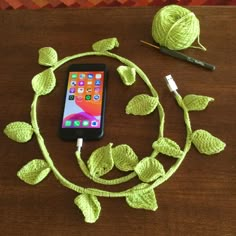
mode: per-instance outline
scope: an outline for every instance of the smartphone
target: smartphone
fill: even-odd
[[[99,139],[103,136],[104,132],[104,116],[106,100],[107,77],[108,77],[107,69],[105,64],[74,64],[69,67],[67,75],[66,89],[64,103],[64,107],[61,120],[59,132],[61,138],[65,140],[75,140],[78,138],[82,138],[85,140],[95,140]]]

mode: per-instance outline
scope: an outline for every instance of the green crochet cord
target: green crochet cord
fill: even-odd
[[[34,185],[39,183],[46,178],[51,171],[62,185],[80,194],[74,200],[75,205],[82,211],[86,222],[91,223],[96,222],[100,215],[101,207],[98,197],[124,197],[129,206],[135,208],[140,208],[154,211],[158,208],[154,190],[158,186],[170,178],[176,171],[183,161],[192,144],[197,148],[199,152],[208,155],[218,153],[225,148],[225,143],[205,130],[200,129],[193,131],[191,125],[189,111],[199,111],[203,110],[215,99],[205,96],[191,94],[187,95],[183,98],[177,93],[174,95],[178,104],[183,111],[186,128],[186,141],[183,149],[174,141],[164,136],[164,131],[165,115],[163,107],[159,101],[158,94],[145,74],[139,67],[129,60],[116,54],[109,52],[112,48],[120,46],[116,38],[110,38],[101,40],[93,44],[94,51],[76,54],[59,60],[56,52],[53,48],[47,47],[39,49],[39,64],[50,67],[32,78],[32,85],[35,95],[31,107],[31,124],[20,121],[13,122],[7,125],[4,132],[8,137],[17,142],[24,143],[30,140],[35,133],[39,146],[45,159],[34,159],[21,168],[17,174],[20,179],[29,184]],[[71,182],[62,175],[55,166],[51,158],[41,134],[37,119],[37,103],[40,96],[47,95],[54,89],[56,82],[54,71],[64,64],[74,59],[87,56],[102,56],[114,58],[124,64],[118,67],[117,71],[119,74],[123,83],[127,86],[131,86],[136,81],[136,72],[150,90],[151,95],[145,94],[141,94],[137,95],[130,100],[126,107],[126,113],[134,115],[148,115],[157,109],[160,120],[159,135],[152,145],[153,150],[149,157],[145,157],[140,160],[131,147],[125,144],[122,144],[115,147],[111,143],[94,151],[89,158],[87,164],[82,160],[81,154],[78,150],[75,153],[80,168],[87,177],[97,183],[105,185],[114,185],[123,183],[128,181],[135,177],[139,178],[141,183],[131,188],[118,192],[113,192],[95,188],[85,188]],[[158,159],[158,153],[177,159],[175,164],[166,171],[163,165]],[[128,174],[119,178],[113,179],[106,179],[102,177],[109,172],[115,167]]]

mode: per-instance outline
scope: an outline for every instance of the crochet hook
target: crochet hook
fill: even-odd
[[[148,45],[159,50],[164,54],[171,56],[175,58],[183,60],[191,63],[202,67],[212,71],[215,70],[215,66],[211,64],[201,61],[191,57],[179,52],[172,50],[169,49],[165,47],[160,46],[160,47],[147,42],[142,40],[139,41],[142,43]]]

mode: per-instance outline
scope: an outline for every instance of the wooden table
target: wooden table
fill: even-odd
[[[204,111],[191,113],[192,129],[205,129],[228,144],[224,152],[211,156],[202,155],[193,146],[175,175],[155,190],[159,207],[156,212],[129,208],[123,198],[101,198],[102,211],[99,220],[94,224],[86,224],[81,213],[72,202],[77,194],[61,186],[51,174],[41,183],[34,187],[21,182],[15,174],[25,164],[35,158],[43,158],[35,138],[26,144],[20,144],[12,141],[1,133],[0,166],[0,234],[8,236],[13,235],[79,235],[83,236],[98,235],[182,235],[212,235],[230,236],[236,234],[236,150],[235,146],[236,134],[236,84],[235,80],[236,70],[236,30],[236,7],[194,7],[190,8],[197,16],[201,23],[201,43],[207,48],[207,52],[194,49],[184,50],[186,54],[216,65],[216,70],[212,72],[182,61],[160,54],[157,50],[141,45],[139,41],[141,39],[152,42],[151,31],[152,19],[158,8],[118,8],[79,10],[75,9],[1,11],[0,16],[1,54],[0,63],[1,131],[9,123],[17,120],[30,122],[29,112],[33,96],[31,81],[34,75],[43,70],[38,64],[38,51],[41,47],[50,46],[57,50],[59,58],[91,50],[91,45],[98,40],[111,37],[117,37],[121,45],[114,52],[129,59],[141,67],[157,90],[166,115],[165,135],[175,141],[182,147],[186,137],[182,110],[178,107],[163,78],[168,74],[172,74],[179,88],[179,93],[183,96],[190,94],[206,95],[216,99]],[[156,140],[159,121],[157,114],[141,117],[125,115],[124,110],[127,103],[134,95],[150,92],[140,79],[130,88],[123,86],[115,69],[121,64],[109,58],[99,57],[84,57],[74,62],[103,62],[109,66],[109,82],[107,106],[105,121],[105,136],[101,141],[84,143],[83,158],[87,160],[91,152],[97,148],[112,142],[116,145],[126,143],[132,147],[140,158],[150,155],[152,148],[152,142]],[[67,179],[86,187],[99,187],[83,176],[74,157],[75,143],[62,142],[56,134],[62,107],[65,73],[68,65],[64,65],[56,72],[57,80],[57,87],[50,95],[40,98],[38,109],[40,127],[47,146],[56,166]],[[122,190],[138,182],[136,178],[130,184],[104,188],[114,191]],[[165,166],[173,164],[173,158],[165,158]]]

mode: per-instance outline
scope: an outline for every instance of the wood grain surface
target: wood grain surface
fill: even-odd
[[[172,74],[179,88],[179,93],[183,96],[190,94],[206,95],[216,99],[205,111],[191,113],[192,129],[206,129],[227,144],[226,149],[217,155],[205,156],[192,147],[185,160],[174,176],[155,190],[159,207],[156,212],[134,209],[130,208],[122,198],[100,198],[102,210],[99,220],[94,224],[84,223],[83,215],[72,202],[77,194],[61,186],[51,173],[41,184],[32,187],[20,181],[15,174],[25,164],[34,158],[43,158],[35,138],[26,144],[15,143],[0,133],[0,235],[40,235],[75,236],[125,235],[198,236],[232,236],[236,234],[236,144],[236,62],[236,7],[190,7],[201,22],[201,43],[207,48],[206,52],[188,48],[184,53],[215,65],[217,69],[212,72],[162,54],[156,50],[140,44],[139,39],[153,42],[151,34],[152,19],[158,8],[152,7],[132,8],[65,9],[4,11],[0,11],[0,102],[1,118],[0,127],[2,132],[7,123],[18,120],[30,122],[30,107],[34,94],[31,85],[31,78],[45,68],[38,64],[38,51],[41,47],[50,46],[57,50],[59,58],[91,50],[91,45],[98,40],[111,37],[117,37],[121,46],[113,51],[118,54],[128,58],[139,66],[147,75],[158,92],[160,100],[165,110],[165,136],[174,140],[183,148],[186,136],[182,110],[177,106],[163,79],[165,75]],[[124,143],[130,145],[141,159],[152,152],[152,144],[158,136],[159,119],[156,112],[148,116],[142,117],[126,115],[124,111],[126,104],[134,95],[150,92],[143,82],[138,78],[134,86],[126,87],[122,84],[116,71],[120,63],[110,58],[98,57],[85,57],[73,62],[85,63],[100,62],[106,63],[109,69],[109,81],[105,122],[105,137],[99,141],[85,143],[83,147],[83,159],[87,160],[91,152],[97,148],[112,142],[115,146]],[[40,98],[38,105],[38,114],[39,124],[47,146],[55,165],[66,178],[84,187],[103,187],[93,183],[82,174],[74,157],[75,143],[61,141],[57,134],[62,107],[67,64],[56,71],[57,87],[50,95]],[[104,186],[105,190],[120,191],[139,182],[136,178],[128,184],[110,187]],[[175,162],[172,158],[160,157],[167,169]],[[116,172],[109,177],[120,176]]]

